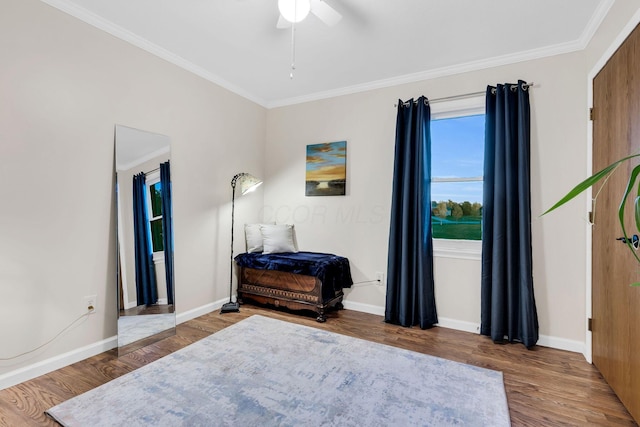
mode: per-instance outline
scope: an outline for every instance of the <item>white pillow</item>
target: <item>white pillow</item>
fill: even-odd
[[[259,252],[263,252],[263,240],[262,233],[260,228],[262,224],[245,224],[245,229],[246,249],[248,253]]]
[[[294,226],[289,224],[277,225],[261,224],[260,229],[262,233],[263,243],[263,254],[290,252],[298,252],[295,246],[293,233],[294,231]]]

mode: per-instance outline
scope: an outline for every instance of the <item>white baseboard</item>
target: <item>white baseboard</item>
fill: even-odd
[[[444,318],[439,318],[438,326],[458,330],[474,333],[479,333],[479,324],[452,319]],[[345,309],[368,313],[381,316],[385,316],[385,308],[380,306],[348,301],[344,299],[343,304]]]
[[[464,321],[448,318],[438,317],[439,322],[437,326],[441,327],[478,334],[480,329],[480,324],[466,321]]]
[[[561,338],[543,335],[540,335],[537,345],[556,349],[585,354],[585,343],[583,342]]]
[[[207,314],[220,308],[221,308],[224,303],[228,302],[228,298],[224,298],[226,299],[219,300],[212,303],[206,304],[176,315],[176,323],[180,324],[205,314]]]
[[[63,354],[59,355],[13,371],[0,375],[0,390],[1,390],[80,361],[117,347],[117,335],[103,340]],[[585,343],[551,336],[541,335],[537,345],[584,354],[585,350]],[[218,309],[227,302],[226,298],[190,310],[176,315],[176,323],[180,324]],[[479,324],[441,317],[437,326],[477,334],[479,330]],[[380,316],[384,316],[384,307],[369,304],[347,301],[343,301],[345,309],[363,312]]]
[[[544,335],[540,335],[537,345],[556,349],[585,354],[585,343],[578,341]],[[452,329],[472,333],[479,334],[480,324],[478,323],[464,321],[448,318],[439,317],[439,322],[437,326]],[[346,309],[363,312],[376,315],[384,316],[385,308],[378,306],[348,301],[344,300],[343,303]]]
[[[343,300],[343,304],[345,309],[357,311],[375,315],[384,316],[385,312],[384,307],[377,306],[373,305]]]
[[[99,354],[117,347],[117,335],[103,340],[68,352],[7,373],[0,375],[0,390],[4,389],[29,380],[88,358]]]
[[[98,342],[71,351],[0,375],[0,390],[10,387],[56,370],[77,362],[99,354],[117,347],[117,335]],[[176,324],[182,323],[220,308],[228,299],[223,299],[176,315]]]

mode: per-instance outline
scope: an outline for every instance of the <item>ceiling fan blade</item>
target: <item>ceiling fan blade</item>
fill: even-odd
[[[342,19],[342,15],[339,13],[325,2],[321,0],[311,0],[311,12],[315,15],[328,26],[334,26]]]
[[[291,22],[288,21],[280,14],[278,19],[276,27],[279,29],[283,29],[290,28],[291,26]]]

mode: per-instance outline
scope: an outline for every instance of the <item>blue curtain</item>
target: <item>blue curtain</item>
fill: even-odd
[[[172,194],[170,174],[170,162],[160,163],[160,175],[162,191],[162,214],[163,240],[166,280],[167,288],[168,304],[173,304],[174,296],[174,270],[173,257],[174,253],[173,246],[172,207]]]
[[[430,106],[426,97],[421,97],[416,101],[398,102],[392,201],[390,227],[387,289],[385,315],[385,322],[407,326],[413,326],[417,324],[424,329],[432,326],[438,322],[435,303],[433,272],[433,251],[431,225],[431,196],[430,192],[431,166]]]
[[[481,334],[489,336],[496,342],[521,342],[528,348],[533,347],[538,339],[538,321],[534,295],[532,271],[530,194],[530,111],[528,87],[523,80],[516,84],[506,84],[486,88],[486,112],[483,221],[481,301]]]
[[[133,176],[133,208],[134,230],[135,262],[137,305],[148,305],[157,303],[157,288],[154,264],[150,238],[148,215],[146,207],[146,182],[144,172]]]

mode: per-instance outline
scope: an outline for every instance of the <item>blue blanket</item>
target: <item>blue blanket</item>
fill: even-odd
[[[323,299],[330,299],[335,295],[335,291],[350,287],[353,283],[350,271],[349,259],[331,254],[310,252],[298,252],[296,253],[279,253],[275,254],[247,253],[240,254],[235,257],[236,263],[242,267],[265,270],[274,270],[317,277],[323,284]]]

